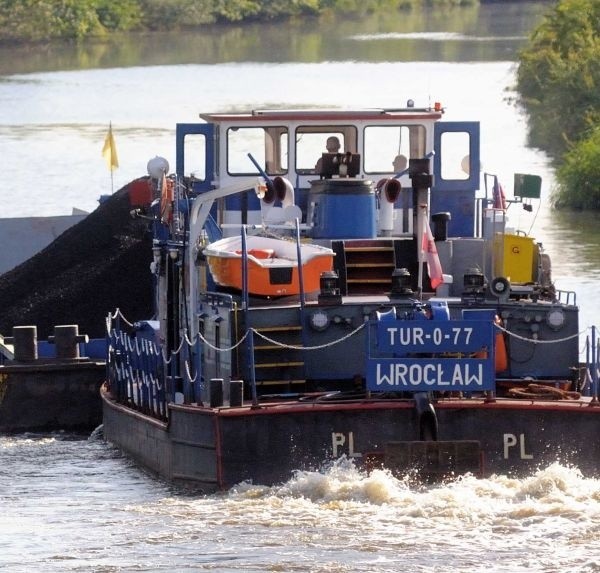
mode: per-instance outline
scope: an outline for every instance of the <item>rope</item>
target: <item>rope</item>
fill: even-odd
[[[185,360],[184,365],[188,380],[191,384],[194,384],[198,378],[198,372],[192,377],[190,370],[190,365],[189,361]]]
[[[228,347],[217,347],[213,345],[207,340],[199,333],[198,334],[199,339],[210,348],[218,352],[224,352],[233,350],[239,347],[245,340],[252,329],[246,331],[242,337],[237,343],[232,346]]]
[[[511,337],[527,342],[530,342],[534,344],[551,344],[560,343],[571,340],[577,338],[581,335],[585,334],[586,330],[581,331],[577,333],[564,338],[551,340],[544,340],[534,339],[522,336],[510,331],[499,325],[495,324],[494,326],[499,330]]]
[[[516,387],[510,388],[508,391],[509,396],[516,398],[552,400],[578,400],[582,397],[580,392],[563,390],[562,389],[547,385],[530,383],[526,388]]]
[[[117,317],[119,317],[124,321],[127,326],[132,327],[133,327],[133,323],[129,322],[122,313],[118,307],[113,314],[108,313],[111,320],[116,320]]]
[[[250,330],[266,341],[283,348],[295,350],[302,350],[307,351],[318,350],[330,347],[342,342],[359,332],[368,323],[364,322],[358,327],[356,329],[337,340],[325,344],[314,346],[302,346],[285,344],[270,338],[256,330],[252,328]]]

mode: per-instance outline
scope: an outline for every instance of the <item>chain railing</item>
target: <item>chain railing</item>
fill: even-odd
[[[291,345],[266,336],[252,327],[233,345],[228,347],[215,347],[199,333],[192,341],[185,335],[178,348],[170,352],[167,358],[154,341],[148,338],[136,338],[132,336],[133,327],[118,311],[107,319],[107,345],[108,349],[107,376],[110,391],[117,401],[143,413],[165,421],[168,419],[168,403],[202,404],[208,388],[202,373],[202,347],[210,347],[214,352],[227,353],[244,343],[248,336],[257,335],[271,344],[284,348],[309,352],[338,344],[359,333],[367,323],[363,324],[335,340],[322,345],[308,346]],[[580,366],[584,371],[580,377],[581,394],[592,398],[592,405],[598,404],[600,352],[596,327],[590,327],[586,331],[561,339],[548,341],[530,339],[526,341],[536,344],[559,344],[576,336],[585,336],[584,349],[585,359]],[[506,335],[521,339],[522,337],[497,325],[498,329]]]

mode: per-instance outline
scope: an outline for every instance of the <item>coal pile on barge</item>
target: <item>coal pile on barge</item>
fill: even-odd
[[[79,331],[93,338],[105,337],[105,320],[108,314],[118,308],[130,322],[151,317],[153,311],[152,278],[149,270],[152,254],[152,239],[148,227],[148,220],[131,218],[128,185],[108,198],[83,220],[66,231],[42,251],[12,270],[0,276],[0,334],[9,336],[14,325],[37,325],[39,338],[46,338],[53,333],[54,325],[79,324]]]

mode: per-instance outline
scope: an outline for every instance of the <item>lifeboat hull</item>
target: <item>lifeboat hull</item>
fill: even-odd
[[[264,237],[248,237],[247,252],[248,292],[254,295],[280,297],[300,294],[300,284],[296,244],[289,241]],[[213,279],[218,286],[242,290],[243,278],[243,263],[240,238],[234,237],[215,242],[205,249],[204,253]],[[333,270],[333,250],[317,245],[301,245],[302,275],[305,293],[319,291],[321,273]]]

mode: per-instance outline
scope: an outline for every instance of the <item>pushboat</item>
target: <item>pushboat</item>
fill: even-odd
[[[496,176],[480,172],[480,130],[478,122],[443,121],[443,106],[418,108],[410,101],[396,109],[269,110],[201,115],[202,122],[177,125],[175,174],[161,157],[148,162],[148,175],[129,184],[136,215],[146,218],[153,236],[155,315],[132,325],[118,310],[107,319],[107,379],[102,389],[104,437],[149,469],[171,482],[209,492],[247,482],[268,485],[288,480],[296,470],[317,470],[346,457],[368,472],[377,467],[421,480],[442,479],[464,473],[522,475],[556,461],[575,465],[586,475],[600,474],[598,351],[595,328],[580,333],[576,293],[557,289],[552,281],[550,257],[535,239],[510,226],[510,213],[541,199],[541,178],[516,172],[512,197],[507,199]],[[321,153],[330,136],[340,140],[340,153]],[[285,281],[270,270],[283,260]]]

